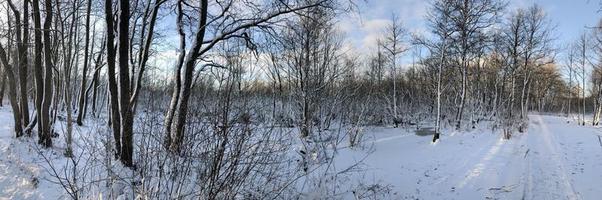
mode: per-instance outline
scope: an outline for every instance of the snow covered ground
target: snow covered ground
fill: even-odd
[[[366,128],[365,146],[370,148],[340,149],[334,163],[341,168],[361,161],[363,170],[353,175],[347,184],[375,183],[371,189],[388,192],[387,198],[396,199],[598,199],[602,194],[602,143],[599,138],[602,133],[602,129],[589,126],[583,127],[562,117],[546,115],[531,115],[528,132],[514,134],[511,140],[502,140],[501,136],[484,127],[465,133],[448,132],[442,136],[440,142],[431,145],[431,136],[424,137],[415,135],[412,131],[384,127]],[[8,108],[0,108],[0,199],[64,199],[68,197],[59,184],[54,184],[46,163],[38,154],[34,146],[35,142],[27,138],[15,139],[12,130],[12,116]],[[52,149],[53,154],[55,159],[61,159],[60,149]],[[348,190],[347,198],[354,197]]]
[[[568,123],[566,118],[553,116],[531,115],[528,132],[514,134],[511,140],[503,140],[500,134],[492,134],[490,130],[477,130],[467,133],[453,133],[443,135],[440,142],[436,144],[430,144],[431,137],[422,137],[411,134],[401,135],[392,129],[376,129],[375,151],[364,161],[367,169],[362,177],[384,184],[389,184],[393,196],[397,199],[600,199],[602,192],[602,144],[599,138],[602,132],[598,128],[578,126],[575,122]],[[352,151],[346,151],[338,157],[342,162],[361,158]]]
[[[15,139],[12,113],[5,107],[0,108],[0,200],[9,199],[56,199],[67,198],[63,194],[61,186],[52,183],[52,178],[44,167],[46,162],[42,158],[38,156],[37,152],[33,146],[36,142],[26,141],[31,139],[26,138]]]

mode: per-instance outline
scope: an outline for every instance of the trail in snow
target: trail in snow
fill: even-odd
[[[597,138],[602,131],[590,126],[580,126],[575,123],[567,123],[566,118],[553,116],[531,115],[528,130],[524,133],[515,133],[510,140],[503,140],[500,133],[482,127],[466,133],[450,134],[443,134],[440,142],[436,145],[430,145],[430,137],[421,137],[406,133],[378,130],[372,133],[377,137],[372,140],[375,150],[364,162],[367,166],[365,172],[357,178],[356,183],[366,181],[365,177],[378,184],[391,186],[393,191],[399,191],[391,198],[396,199],[565,199],[598,199],[602,194],[602,157],[602,149]],[[360,157],[359,153],[352,150],[347,150],[339,156],[338,165],[344,165]],[[454,132],[450,130],[446,133]]]
[[[524,199],[581,199],[576,192],[570,179],[570,175],[565,166],[567,160],[561,157],[558,140],[555,135],[564,133],[552,133],[547,124],[540,115],[534,115],[530,117],[532,121],[528,136],[529,142],[529,147],[532,154],[527,156],[529,165],[527,171],[528,181],[525,185],[525,195]]]

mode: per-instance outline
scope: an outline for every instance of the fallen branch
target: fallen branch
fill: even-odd
[[[517,184],[512,184],[514,185],[503,186],[499,187],[495,187],[489,188],[490,191],[507,192],[512,192],[515,187],[516,189]]]

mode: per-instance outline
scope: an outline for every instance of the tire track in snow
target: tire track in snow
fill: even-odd
[[[464,173],[467,174],[464,179],[457,184],[456,184],[458,189],[460,189],[467,185],[469,182],[475,178],[480,176],[487,167],[489,163],[498,153],[505,142],[501,137],[498,140],[489,150],[479,161],[477,164],[475,164],[468,172]]]
[[[560,156],[561,150],[558,146],[558,141],[556,137],[556,133],[551,131],[546,121],[539,115],[533,115],[531,118],[530,129],[519,138],[513,136],[513,140],[520,139],[512,144],[507,141],[500,138],[483,154],[479,154],[473,158],[478,161],[469,170],[464,173],[464,177],[456,184],[456,189],[466,188],[469,184],[487,184],[478,187],[490,187],[488,184],[502,174],[513,176],[521,176],[516,179],[509,177],[500,179],[502,186],[506,186],[515,180],[516,186],[523,187],[523,191],[517,191],[514,195],[508,194],[507,197],[512,197],[526,199],[581,199],[580,195],[575,190],[570,177],[563,161]],[[521,162],[525,157],[524,151],[529,150],[524,165],[514,166],[518,168],[501,169],[505,171],[497,175],[492,174],[488,174],[491,169],[496,169],[500,166],[495,167],[501,160],[496,158],[500,156],[511,156],[506,154],[507,148],[519,148],[523,150],[514,150],[514,152],[523,152],[508,158],[507,162],[512,162],[512,158],[516,162]],[[518,170],[523,172],[513,173],[512,170]],[[516,159],[517,155],[521,159]],[[490,185],[497,187],[500,185]]]
[[[403,135],[392,136],[390,137],[382,138],[372,141],[375,143],[379,143],[393,140],[398,139],[409,136],[409,134],[405,134]]]
[[[525,184],[525,192],[523,198],[534,199],[549,198],[558,199],[563,197],[566,199],[580,199],[572,184],[563,162],[560,158],[555,135],[550,130],[545,122],[540,115],[530,115],[534,121],[533,125],[535,130],[529,132],[530,148],[535,151],[529,156],[528,165],[526,170],[527,176],[527,181]],[[539,195],[551,195],[553,196],[535,197]],[[538,184],[534,184],[534,180],[538,180]],[[537,189],[543,189],[543,192]]]

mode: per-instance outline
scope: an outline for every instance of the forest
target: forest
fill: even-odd
[[[543,5],[514,6],[505,0],[429,0],[423,18],[426,30],[417,30],[407,25],[402,13],[390,12],[371,47],[353,46],[353,31],[342,27],[342,21],[361,16],[370,3],[350,0],[3,0],[0,4],[0,126],[2,151],[0,183],[0,199],[247,199],[482,199],[487,196],[515,199],[526,193],[508,185],[466,192],[469,182],[485,175],[491,168],[483,163],[496,161],[505,150],[517,152],[515,169],[521,172],[525,160],[539,165],[528,165],[523,168],[544,167],[549,160],[566,172],[572,169],[569,158],[547,159],[537,152],[570,151],[561,140],[580,140],[570,132],[591,132],[584,141],[591,142],[591,157],[598,156],[589,167],[599,169],[600,131],[596,132],[602,113],[602,28],[596,24],[582,28],[580,35],[567,44],[559,42],[559,28]],[[447,174],[444,163],[453,163],[453,152],[467,155],[481,146],[485,147],[480,164],[459,169],[463,182],[453,187],[441,186],[432,170]],[[390,183],[373,177],[371,169],[389,165],[430,169],[400,176],[413,182]],[[580,186],[574,186],[567,199],[586,199],[602,194],[600,188],[581,193]],[[525,199],[545,199],[546,190],[532,189],[527,178],[519,183],[531,196]],[[376,164],[370,160],[376,156],[396,156],[398,160]],[[385,154],[378,150],[389,140],[400,141]],[[415,181],[433,184],[427,189],[414,189]],[[570,185],[588,185],[571,182],[571,174],[560,177]],[[535,169],[517,179],[534,176]],[[11,173],[25,174],[11,179]],[[540,146],[552,140],[553,146]],[[546,128],[551,123],[561,128]],[[545,136],[531,135],[540,131]]]

